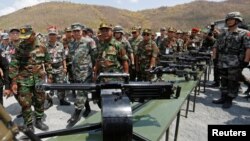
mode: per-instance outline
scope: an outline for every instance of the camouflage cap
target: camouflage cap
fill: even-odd
[[[145,33],[152,34],[152,30],[148,28],[145,28],[142,33],[144,34]]]
[[[99,27],[99,30],[105,28],[112,29],[112,25],[110,24],[105,23],[101,23]]]
[[[30,38],[31,34],[32,36],[33,30],[31,25],[26,25],[20,28],[20,33],[19,38],[22,39],[26,39]]]
[[[142,30],[141,29],[141,27],[137,26],[135,26],[131,28],[131,32],[134,32]]]
[[[160,31],[166,31],[166,27],[162,27],[161,26]]]
[[[78,23],[73,23],[71,26],[72,31],[81,30],[82,30],[82,24]]]
[[[9,33],[13,32],[14,31],[20,32],[20,29],[16,27],[12,27],[11,29],[10,27]]]
[[[2,37],[3,40],[9,39],[9,35],[6,33],[7,34],[3,34]]]
[[[55,27],[52,27],[48,29],[48,35],[55,34],[57,35],[58,33]]]
[[[184,33],[180,30],[177,30],[176,32],[177,34],[181,34]]]
[[[176,29],[172,27],[169,27],[168,30],[168,32],[176,32]]]
[[[66,32],[71,32],[72,31],[71,27],[67,27],[63,30]]]

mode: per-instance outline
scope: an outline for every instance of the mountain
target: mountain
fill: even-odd
[[[135,12],[123,9],[119,9],[111,7],[105,6],[101,6],[82,4],[77,4],[65,2],[51,2],[39,4],[31,7],[27,7],[10,14],[0,17],[0,28],[7,29],[14,26],[19,27],[26,24],[31,24],[36,31],[46,32],[46,28],[50,25],[56,25],[59,29],[63,29],[73,23],[76,22],[84,23],[86,25],[95,29],[97,29],[99,24],[104,21],[115,25],[119,24],[128,29],[135,25],[140,25],[143,27],[149,27],[157,31],[158,31],[161,26],[165,26],[167,27],[171,26],[185,30],[187,30],[193,27],[203,27],[208,24],[215,20],[219,19],[223,19],[228,12],[235,11],[240,11],[244,17],[245,21],[250,21],[250,15],[249,10],[250,0],[230,0],[222,2],[210,2],[202,0],[198,0],[190,3],[178,5],[173,7],[162,7],[153,9],[149,9]]]

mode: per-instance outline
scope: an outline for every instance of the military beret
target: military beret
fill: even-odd
[[[195,27],[194,29],[193,27],[191,31],[194,32],[199,32],[201,30],[199,28]]]

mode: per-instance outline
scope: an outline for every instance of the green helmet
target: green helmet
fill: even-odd
[[[225,20],[226,21],[229,19],[235,19],[241,22],[243,21],[243,19],[240,12],[231,12],[227,14]]]
[[[120,33],[124,34],[123,27],[119,25],[118,25],[114,27],[113,30],[114,33]]]

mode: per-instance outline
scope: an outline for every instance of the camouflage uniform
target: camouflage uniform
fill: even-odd
[[[74,57],[73,55],[72,60],[73,76],[75,81],[79,83],[83,83],[90,82],[92,78],[92,70],[93,66],[92,66],[96,56],[96,46],[94,40],[87,36],[86,37],[82,37],[78,42],[76,41],[74,48],[75,52],[74,53]],[[84,106],[87,96],[87,92],[85,91],[79,91],[78,90],[75,104],[76,108],[81,110],[85,107]]]
[[[247,49],[250,49],[250,35],[249,31],[238,28],[237,28],[232,32],[228,30],[223,31],[218,37],[217,41],[214,45],[218,53],[218,68],[220,73],[221,79],[221,99],[220,99],[216,101],[212,101],[216,104],[222,104],[223,102],[223,108],[230,108],[232,104],[232,99],[236,97],[237,97],[240,84],[239,81],[241,77],[242,65],[244,63],[245,55]],[[239,13],[236,13],[232,12],[234,13],[229,13],[226,18],[226,22],[229,19],[234,19],[240,21],[242,21],[241,16],[240,18]],[[248,64],[248,62],[245,63]]]
[[[134,54],[134,58],[136,58],[136,56],[138,48],[139,43],[142,41],[142,37],[140,35],[136,38],[132,37],[131,36],[128,40],[130,44]],[[130,80],[134,81],[136,78],[136,71],[132,69],[129,69],[130,79]],[[132,29],[132,33],[135,32],[140,32],[137,30],[139,29],[135,27],[133,28]],[[137,62],[136,61],[136,60],[134,60],[135,62],[135,66]]]
[[[52,75],[52,79],[53,83],[64,83],[65,77],[66,77],[64,73],[63,61],[66,59],[65,55],[65,51],[62,43],[56,41],[54,45],[50,44],[49,41],[46,45],[46,49],[47,48],[50,55],[51,60],[52,72],[51,70]],[[64,100],[65,96],[65,91],[63,90],[58,90],[58,91],[57,95],[59,100]]]
[[[150,81],[153,77],[153,75],[145,71],[148,69],[155,66],[150,66],[151,60],[153,57],[156,58],[158,57],[159,50],[155,42],[150,39],[149,40],[149,41],[142,40],[139,44],[138,46],[137,57],[138,62],[139,70],[138,69],[140,75],[138,79],[144,81]],[[143,34],[151,34],[151,31],[149,29],[145,29],[143,32]]]
[[[38,39],[34,37],[35,39],[33,43],[27,43],[25,40],[21,42],[18,48],[16,48],[16,52],[14,55],[13,59],[10,63],[10,75],[9,75],[12,80],[12,85],[17,84],[18,87],[17,92],[18,101],[22,108],[22,113],[24,120],[25,125],[32,125],[33,118],[32,117],[32,111],[31,106],[34,106],[36,121],[41,121],[44,114],[44,107],[45,95],[44,91],[40,91],[35,89],[35,84],[44,81],[45,73],[43,69],[43,63],[47,72],[47,73],[51,72],[50,61],[50,57],[46,48],[46,47],[41,44]],[[21,33],[20,38],[28,39],[34,33],[31,26],[26,26],[20,29]],[[42,129],[48,130],[48,127]]]

